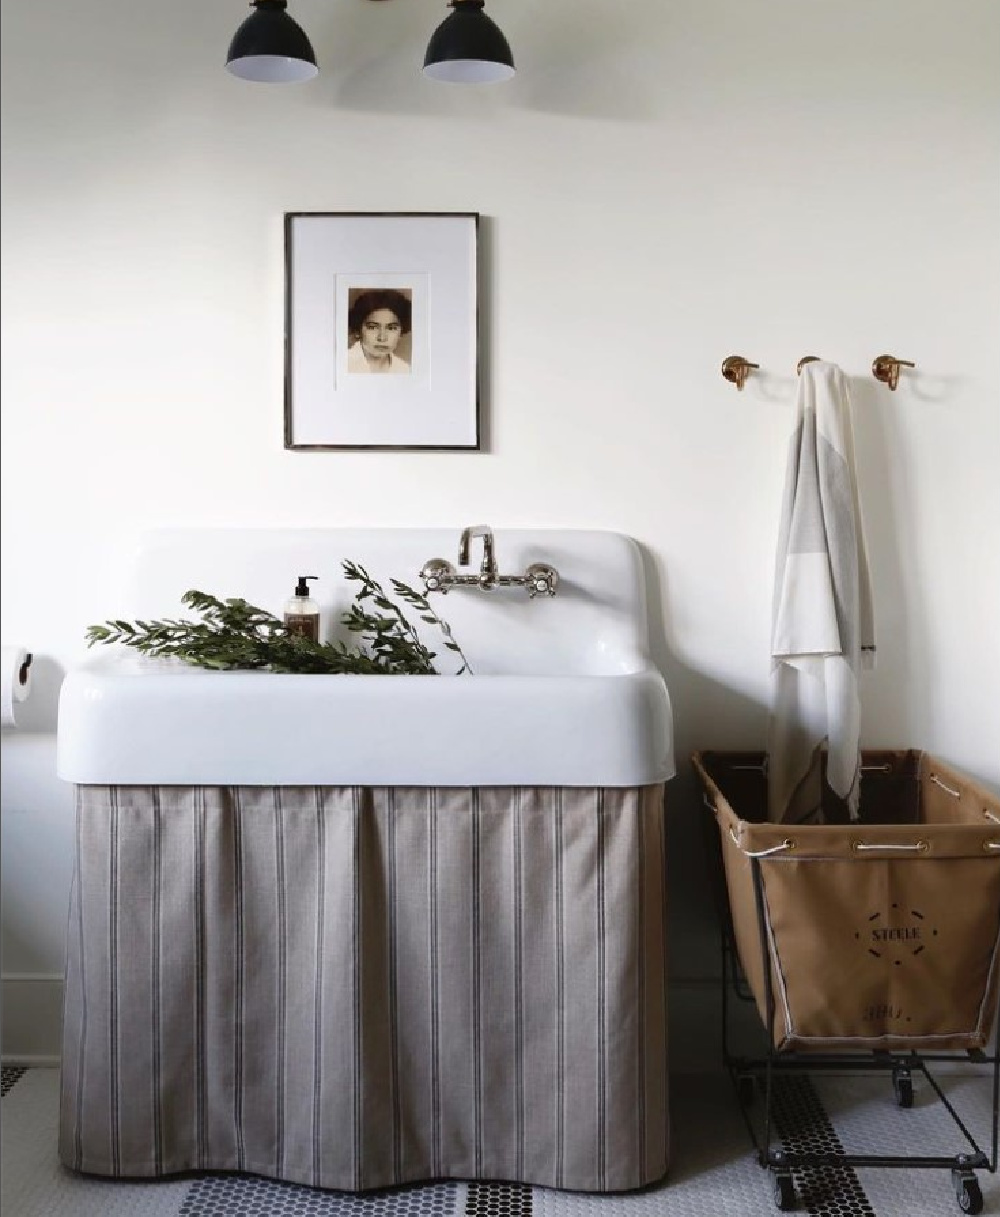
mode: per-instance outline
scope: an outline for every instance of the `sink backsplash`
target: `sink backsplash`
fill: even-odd
[[[645,578],[638,546],[630,538],[613,532],[582,530],[531,530],[494,529],[497,567],[502,574],[521,574],[531,562],[548,562],[560,572],[557,595],[530,599],[522,588],[456,589],[429,597],[436,612],[449,624],[477,675],[520,673],[555,674],[603,674],[636,670],[648,652]],[[177,529],[152,531],[144,536],[126,586],[126,603],[108,608],[107,616],[172,617],[186,615],[179,598],[191,587],[223,597],[240,596],[279,615],[300,573],[318,575],[311,592],[321,609],[321,639],[344,636],[338,620],[351,602],[356,586],[343,579],[342,560],[357,560],[390,594],[393,577],[422,592],[420,569],[431,557],[457,563],[461,525],[446,529],[373,528]],[[416,621],[423,640],[436,653],[439,672],[450,673],[459,666],[435,627]],[[471,550],[469,572],[478,572],[482,554],[480,540]]]

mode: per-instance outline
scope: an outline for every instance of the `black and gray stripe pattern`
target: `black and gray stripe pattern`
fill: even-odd
[[[597,893],[597,935],[596,939],[597,961],[597,1083],[596,1090],[597,1112],[597,1150],[596,1159],[598,1190],[604,1192],[607,1166],[606,1124],[607,1118],[606,1071],[607,1030],[606,1013],[606,953],[607,949],[606,864],[606,850],[604,812],[604,791],[598,791],[596,811],[597,819],[597,852],[596,871]],[[642,1140],[640,1136],[639,1151],[642,1155]],[[638,1009],[642,1008],[640,999]]]
[[[288,931],[284,845],[284,819],[280,790],[275,789],[274,796],[275,900],[277,912],[276,940],[277,988],[276,1000],[275,1069],[275,1162],[274,1175],[280,1178],[284,1176],[285,1153],[284,1134],[286,1055],[286,1025],[288,996],[286,947]]]
[[[400,1085],[401,1069],[398,1025],[399,995],[398,952],[398,906],[396,816],[395,792],[391,789],[387,793],[387,810],[386,847],[388,863],[388,889],[387,898],[389,921],[388,978],[389,1009],[394,1012],[390,1026],[391,1045],[390,1062],[390,1095],[392,1114],[392,1171],[395,1178],[400,1176],[402,1151],[402,1107]]]
[[[241,807],[237,791],[233,820],[234,886],[234,921],[235,1005],[237,1013],[233,1046],[234,1053],[233,1068],[234,1129],[235,1133],[237,1170],[244,1169],[246,1155],[243,1128],[244,1094],[244,1032],[245,1018],[244,969],[245,965],[244,944],[244,888],[245,880],[243,864],[242,821]]]
[[[645,1171],[646,1145],[645,1107],[646,1101],[646,1073],[645,1042],[641,1036],[637,1046],[636,1063],[636,1083],[639,1100],[637,1107],[639,1115],[639,1141],[640,1169]],[[646,979],[643,952],[639,951],[637,960],[636,975],[638,1008],[643,1011],[646,1007]],[[644,884],[637,883],[637,896],[635,912],[637,920],[636,935],[641,935],[646,918]],[[637,871],[641,872],[645,855],[644,824],[640,821],[635,843],[636,849],[635,863]]]
[[[67,976],[60,1156],[67,1165],[96,1174],[145,1176],[201,1169],[236,1170],[352,1192],[430,1178],[508,1179],[587,1191],[635,1189],[664,1175],[667,1163],[661,786],[635,790],[243,788],[82,788],[78,799],[78,866]]]
[[[565,971],[565,943],[563,805],[562,792],[557,790],[554,809],[555,819],[555,844],[553,852],[553,884],[555,915],[555,1008],[556,1030],[555,1095],[556,1109],[554,1186],[559,1189],[565,1186],[566,1083],[565,1068],[566,1014]]]
[[[471,977],[473,1082],[474,1100],[473,1116],[474,1142],[474,1178],[481,1178],[484,1154],[483,1139],[483,1050],[482,973],[482,932],[481,817],[480,792],[474,788],[471,792],[472,862],[471,888],[472,900],[472,948],[470,964]]]
[[[431,1111],[432,1133],[431,1162],[432,1173],[436,1178],[444,1173],[442,1148],[441,1110],[440,994],[440,968],[438,906],[438,806],[437,791],[431,790],[428,794],[428,854],[429,894],[429,948],[431,1004],[430,1016],[431,1024],[430,1049],[431,1073]]]
[[[326,860],[326,820],[321,791],[317,788],[314,793],[316,802],[316,847],[318,863],[316,871],[317,882],[314,967],[313,1084],[312,1138],[313,1186],[322,1186],[323,1178],[323,1054],[324,1032],[323,981],[326,958],[324,944]],[[359,1156],[359,1176],[361,1171]]]
[[[362,956],[364,951],[362,888],[363,866],[360,790],[352,788],[350,796],[351,814],[351,851],[352,865],[350,877],[351,904],[351,946],[352,1042],[351,1094],[353,1099],[351,1117],[353,1157],[351,1186],[355,1191],[363,1188],[364,1172],[363,1087],[364,1065],[362,1053],[363,1037],[363,997]]]
[[[513,889],[511,899],[513,928],[514,1061],[515,1109],[514,1114],[515,1166],[513,1178],[518,1179],[523,1177],[525,1157],[525,1037],[524,1014],[524,947],[523,943],[524,925],[523,912],[525,896],[523,876],[524,871],[523,850],[523,790],[514,792],[514,806],[511,821],[512,835]]]
[[[208,1073],[206,1058],[206,939],[207,933],[205,907],[205,793],[196,789],[194,793],[193,820],[195,842],[194,853],[194,998],[195,1002],[194,1047],[197,1147],[194,1164],[201,1169],[209,1164],[208,1137],[207,1131]]]
[[[77,854],[71,899],[77,900],[79,909],[77,924],[79,953],[75,960],[69,951],[66,985],[69,991],[73,978],[74,965],[78,973],[79,1001],[76,1012],[78,1016],[78,1077],[75,1099],[75,1126],[73,1132],[73,1149],[72,1162],[75,1169],[81,1169],[83,1151],[82,1146],[83,1108],[85,1091],[84,1082],[84,1067],[88,1028],[85,965],[82,876],[82,851],[80,839],[80,818],[78,813],[77,830]],[[73,1032],[69,1018],[64,1029],[64,1060],[70,1047],[68,1039]],[[63,1089],[63,1104],[69,1100],[64,1074]],[[68,934],[67,942],[72,940]]]
[[[119,1089],[119,1058],[120,1046],[118,1005],[120,986],[118,966],[119,939],[118,934],[119,908],[119,809],[116,789],[111,790],[109,825],[110,892],[108,946],[109,952],[108,1017],[108,1056],[109,1064],[108,1077],[111,1135],[111,1157],[112,1175],[121,1174],[121,1139]]]
[[[158,791],[151,791],[153,819],[153,850],[152,869],[153,885],[150,952],[151,962],[152,1019],[151,1036],[152,1065],[154,1174],[161,1174],[163,1169],[162,1048],[161,1010],[162,1006],[161,945],[163,871],[162,836],[162,815]]]

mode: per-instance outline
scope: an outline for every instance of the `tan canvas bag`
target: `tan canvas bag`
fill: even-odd
[[[764,962],[752,874],[753,858],[758,858],[762,882],[762,915],[775,1004],[773,1042],[777,1048],[922,1050],[985,1049],[995,1016],[1000,935],[1000,801],[985,788],[924,753],[866,753],[863,761],[885,775],[886,818],[897,822],[879,824],[878,798],[868,797],[861,824],[794,826],[752,822],[762,807],[763,775],[758,776],[756,791],[729,762],[737,754],[696,753],[693,760],[715,815],[737,953],[766,1026]],[[749,805],[740,813],[723,791],[735,798],[745,791]]]

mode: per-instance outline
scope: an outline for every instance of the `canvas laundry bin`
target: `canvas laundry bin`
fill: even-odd
[[[766,823],[767,787],[763,753],[695,752],[693,762],[719,830],[711,835],[714,856],[724,878],[729,933],[764,1024],[768,1025],[765,968],[769,968],[774,1003],[773,1042],[775,1049],[926,1051],[985,1050],[996,1014],[1000,923],[1000,798],[930,755],[919,751],[864,752],[860,819],[857,823],[796,826]]]

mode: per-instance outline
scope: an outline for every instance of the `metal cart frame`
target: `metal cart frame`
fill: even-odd
[[[964,1213],[977,1214],[983,1211],[983,1197],[975,1170],[998,1171],[998,1112],[1000,1108],[1000,1051],[991,1055],[978,1050],[926,1053],[915,1051],[847,1051],[824,1053],[789,1049],[777,1050],[774,1046],[776,1003],[769,958],[761,859],[750,858],[764,981],[767,1046],[765,1055],[754,1057],[733,1054],[730,1044],[731,992],[742,1001],[755,1003],[741,969],[720,850],[714,807],[707,795],[702,798],[712,817],[705,822],[715,900],[720,923],[721,969],[722,1057],[730,1076],[760,1165],[770,1172],[775,1205],[782,1211],[792,1210],[797,1202],[792,1171],[829,1167],[928,1168],[949,1169],[959,1208]],[[962,1150],[950,1156],[864,1154],[836,1152],[791,1152],[775,1143],[775,1079],[782,1074],[825,1073],[866,1072],[890,1074],[897,1107],[905,1109],[913,1105],[913,1075],[922,1076],[934,1091],[965,1141]],[[989,1065],[992,1088],[991,1144],[988,1152],[977,1141],[927,1065],[940,1062],[969,1064],[980,1069]],[[759,1090],[763,1095],[763,1106],[756,1122],[752,1110]]]

